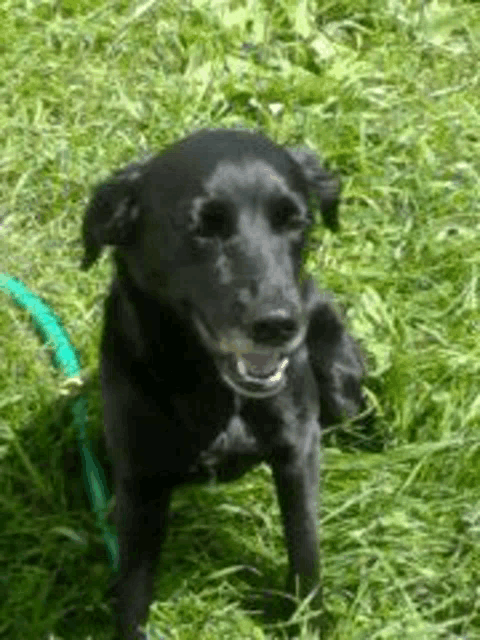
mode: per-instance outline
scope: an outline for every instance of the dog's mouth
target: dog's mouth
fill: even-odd
[[[282,389],[286,382],[285,371],[289,363],[289,357],[278,354],[272,354],[268,357],[262,354],[250,353],[241,355],[233,354],[216,359],[219,370],[224,380],[236,391],[242,395],[257,398],[262,398],[274,395]]]
[[[286,384],[286,373],[290,359],[289,355],[302,343],[305,337],[306,330],[302,332],[282,348],[263,348],[253,345],[240,337],[228,340],[224,339],[217,340],[212,334],[198,315],[194,314],[194,323],[205,345],[212,351],[219,371],[224,381],[233,389],[241,395],[254,398],[264,398],[277,394]]]

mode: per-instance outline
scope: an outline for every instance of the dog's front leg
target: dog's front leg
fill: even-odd
[[[317,533],[317,498],[319,487],[319,427],[316,421],[307,428],[307,440],[285,448],[271,461],[284,526],[289,563],[289,569],[286,590],[303,598],[313,592],[312,604],[320,607],[321,599],[319,545]]]
[[[116,517],[119,539],[120,562],[119,575],[115,588],[117,600],[116,605],[118,633],[121,640],[144,640],[145,636],[138,629],[138,625],[144,622],[152,596],[154,572],[160,548],[165,538],[167,526],[166,522],[171,494],[171,490],[164,490],[160,496],[148,501],[143,501],[142,488],[136,484],[122,481],[116,483]]]

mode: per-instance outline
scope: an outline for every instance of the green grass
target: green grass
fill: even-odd
[[[480,639],[480,282],[480,5],[474,1],[322,0],[190,0],[67,0],[5,0],[0,7],[0,138],[0,271],[19,277],[59,313],[93,382],[88,386],[90,432],[95,439],[102,429],[100,395],[96,375],[102,306],[111,269],[107,258],[88,274],[80,273],[80,220],[92,186],[114,169],[201,126],[243,125],[262,129],[281,143],[306,144],[320,151],[344,179],[343,230],[335,237],[319,227],[313,234],[308,266],[321,285],[334,290],[369,358],[368,393],[379,414],[368,444],[376,453],[347,445],[338,433],[329,438],[324,449],[321,511],[325,599],[334,624],[327,640],[471,640]],[[79,458],[59,375],[26,315],[4,297],[0,304],[0,636],[17,640],[110,640],[113,636],[106,590],[110,576],[104,549],[85,498]],[[286,564],[279,514],[268,469],[262,467],[226,487],[188,489],[176,492],[172,524],[157,579],[149,623],[171,640],[266,640],[286,635],[253,613],[252,598],[263,588],[282,589]],[[298,637],[313,639],[301,624]]]

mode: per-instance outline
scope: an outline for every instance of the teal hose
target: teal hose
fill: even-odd
[[[52,348],[55,365],[62,370],[67,377],[67,388],[81,387],[82,383],[80,376],[81,370],[77,354],[68,336],[59,319],[45,302],[41,298],[34,294],[19,280],[6,274],[0,274],[0,291],[4,291],[20,307],[26,310],[30,315],[34,324],[47,344]],[[92,509],[96,516],[97,525],[100,530],[106,546],[110,564],[113,571],[117,571],[119,564],[119,553],[117,535],[107,522],[107,505],[109,497],[104,472],[93,454],[86,434],[87,414],[87,404],[84,395],[79,395],[74,400],[72,408],[73,424],[76,431],[83,467],[86,488]]]

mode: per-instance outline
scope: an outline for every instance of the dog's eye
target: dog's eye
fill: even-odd
[[[282,197],[274,200],[271,204],[271,222],[275,231],[299,231],[305,228],[308,221],[299,209],[295,202],[293,202],[289,197]]]
[[[202,238],[215,238],[228,239],[234,232],[234,225],[230,210],[226,203],[219,201],[210,201],[203,205],[199,213],[199,221],[194,234]]]

